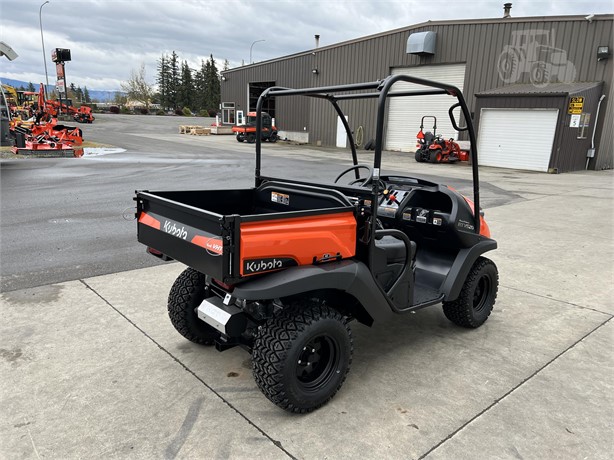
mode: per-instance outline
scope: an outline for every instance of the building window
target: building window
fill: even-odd
[[[249,111],[256,111],[258,99],[260,96],[267,88],[275,86],[275,82],[254,82],[249,84]],[[275,118],[275,98],[269,98],[264,101],[263,111],[268,113],[272,117],[270,118]]]
[[[235,102],[222,102],[222,124],[235,124]]]

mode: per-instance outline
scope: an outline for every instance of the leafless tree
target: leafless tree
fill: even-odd
[[[121,83],[121,87],[129,99],[142,102],[148,110],[153,94],[153,86],[147,83],[146,78],[145,65],[141,64],[140,69],[136,70],[132,70],[130,79],[123,83]]]

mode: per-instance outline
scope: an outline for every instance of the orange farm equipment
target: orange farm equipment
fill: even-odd
[[[236,138],[238,142],[242,142],[246,141],[253,144],[256,140],[256,112],[248,112],[247,123],[244,125],[236,125],[232,127],[232,131],[236,134]],[[262,123],[261,140],[275,143],[278,139],[278,133],[277,129],[273,124],[271,116],[267,112],[262,112]]]
[[[56,118],[61,113],[70,115],[76,121],[80,123],[92,123],[95,119],[92,113],[92,109],[88,106],[83,105],[78,108],[60,102],[55,100],[47,100],[46,103],[48,112],[50,116]]]

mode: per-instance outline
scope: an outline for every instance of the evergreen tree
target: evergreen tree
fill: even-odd
[[[68,88],[68,98],[73,99],[71,100],[76,101],[78,96],[77,95],[77,91],[76,87],[74,83],[71,83]]]
[[[217,111],[220,103],[221,93],[219,76],[215,61],[212,54],[211,54],[209,59],[205,65],[205,74],[206,86],[205,93],[206,109]]]
[[[170,81],[171,79],[169,61],[169,57],[163,54],[158,62],[158,74],[156,82],[158,86],[159,102],[163,108],[169,108],[172,104],[170,97]]]
[[[193,108],[194,94],[194,84],[192,75],[192,71],[189,66],[186,60],[184,60],[181,66],[181,76],[180,83],[178,91],[178,99],[179,107],[182,108],[184,107]]]
[[[207,76],[207,69],[205,61],[201,59],[201,67],[196,71],[194,80],[195,90],[195,99],[194,101],[196,110],[198,111],[207,109],[206,93],[207,83],[206,74]]]
[[[89,103],[88,104],[92,102],[89,92],[86,86],[84,86],[83,91],[83,96],[85,103]]]
[[[225,59],[224,62],[223,67],[223,71],[229,70],[229,63],[228,59]]]
[[[168,94],[170,106],[174,109],[178,109],[178,93],[180,82],[180,72],[179,68],[178,57],[175,51],[173,51],[168,61],[170,78],[169,79],[169,89]]]
[[[33,92],[35,91],[35,88],[32,82],[29,82],[28,87],[28,91]]]
[[[76,97],[78,100],[78,101],[82,103],[84,100],[84,94],[82,88],[79,86],[77,86],[76,91]]]

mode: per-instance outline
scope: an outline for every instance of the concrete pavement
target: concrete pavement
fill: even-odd
[[[467,331],[447,322],[438,305],[370,329],[354,323],[355,348],[353,365],[345,385],[330,403],[314,413],[302,416],[288,414],[275,407],[260,393],[252,379],[248,354],[236,348],[223,353],[187,342],[174,331],[166,315],[166,300],[171,284],[184,267],[175,263],[1,294],[0,349],[0,458],[17,458],[339,458],[612,458],[614,417],[613,301],[614,297],[613,172],[584,172],[556,176],[483,168],[481,179],[518,198],[498,204],[495,190],[485,198],[487,219],[500,248],[491,255],[499,267],[501,284],[494,312],[482,329]],[[461,179],[469,176],[468,168],[442,165],[419,165],[426,174],[441,167]],[[318,158],[318,150],[303,156]]]

